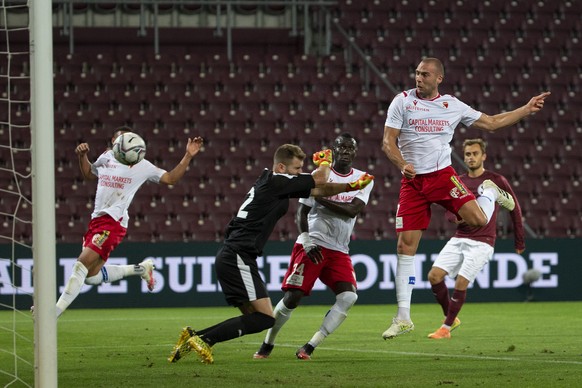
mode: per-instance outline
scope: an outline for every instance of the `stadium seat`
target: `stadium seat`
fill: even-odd
[[[341,131],[353,132],[362,142],[357,162],[377,176],[374,216],[367,214],[365,224],[358,224],[356,238],[394,238],[388,219],[397,199],[400,176],[380,151],[381,129],[392,94],[374,74],[364,72],[365,65],[337,32],[332,29],[333,54],[327,57],[305,56],[298,44],[263,45],[250,39],[244,44],[234,44],[232,61],[227,61],[224,47],[208,44],[192,48],[162,42],[160,53],[154,53],[152,47],[117,40],[114,44],[83,42],[79,33],[74,54],[68,54],[68,45],[62,42],[55,45],[55,114],[58,148],[70,150],[80,138],[90,138],[92,144],[124,122],[141,129],[151,145],[147,157],[168,168],[181,157],[186,136],[201,135],[208,139],[205,149],[191,164],[192,183],[176,195],[179,184],[167,194],[168,200],[179,203],[197,198],[213,204],[216,194],[197,188],[202,171],[220,176],[224,193],[236,202],[264,167],[270,168],[273,149],[282,142],[298,143],[307,151],[329,143]],[[575,15],[580,6],[577,2],[533,4],[527,10],[499,0],[484,3],[456,2],[392,2],[389,7],[379,1],[365,0],[358,2],[339,2],[332,12],[340,25],[354,37],[354,42],[399,90],[413,86],[412,75],[421,55],[434,55],[443,59],[447,73],[442,88],[489,114],[518,107],[529,97],[551,86],[553,94],[544,111],[492,136],[459,127],[455,139],[455,152],[466,136],[485,136],[490,142],[488,166],[519,183],[515,192],[533,214],[547,196],[569,197],[560,214],[580,195],[580,158],[576,153],[582,120],[572,107],[580,85],[579,70],[572,58],[580,44],[580,30]],[[172,230],[172,235],[155,230],[136,233],[136,238],[216,239],[232,211],[230,201],[214,227],[201,227],[190,235]],[[60,154],[57,181],[83,192],[88,188],[75,180],[75,167],[68,165]],[[528,217],[542,235],[559,237],[568,232],[549,222],[539,223]],[[436,238],[447,235],[447,225],[434,221],[426,235]],[[198,14],[207,7],[182,5],[166,8],[172,12]],[[100,4],[98,12],[129,12],[118,4]],[[291,234],[289,224],[284,222],[272,239]],[[26,99],[29,93],[15,83],[14,98]],[[148,202],[148,188],[143,188],[134,203]],[[367,96],[361,93],[367,82],[373,85]],[[553,177],[550,186],[543,186],[544,175]],[[236,191],[229,186],[235,176],[239,182]],[[253,34],[243,30],[237,40]],[[20,110],[22,121],[29,121],[25,111]]]

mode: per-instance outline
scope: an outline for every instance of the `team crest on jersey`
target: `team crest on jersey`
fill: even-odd
[[[417,104],[417,100],[414,100],[413,103],[416,107]]]
[[[103,231],[103,232],[99,234],[95,234],[92,239],[92,243],[100,249],[110,235],[110,231]]]
[[[450,193],[452,197],[457,198],[463,197],[468,194],[468,193],[463,184],[459,181],[458,177],[454,176],[451,176],[450,179],[456,187],[452,189]],[[453,192],[455,192],[455,195],[453,195]]]
[[[443,106],[446,108],[448,108],[448,104],[449,106],[448,102],[443,102]]]

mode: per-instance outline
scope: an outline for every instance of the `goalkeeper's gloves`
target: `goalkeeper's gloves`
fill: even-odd
[[[330,166],[333,160],[332,155],[332,150],[330,149],[325,149],[327,150],[322,150],[314,153],[312,159],[314,164],[318,167],[321,165],[325,165]]]
[[[312,262],[316,264],[321,263],[324,259],[320,249],[313,241],[310,237],[308,232],[303,232],[298,236],[297,242],[302,245],[305,253]]]
[[[351,182],[346,184],[346,190],[347,192],[352,191],[357,191],[363,189],[368,185],[374,180],[374,176],[367,173],[364,173],[357,181]]]

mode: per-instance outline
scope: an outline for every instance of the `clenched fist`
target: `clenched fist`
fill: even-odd
[[[312,159],[314,164],[319,167],[321,165],[331,165],[332,161],[333,161],[332,154],[332,150],[330,149],[325,149],[327,150],[322,150],[314,153],[313,155],[313,159]]]

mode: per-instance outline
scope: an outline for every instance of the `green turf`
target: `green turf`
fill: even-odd
[[[166,387],[177,386],[232,387],[268,386],[343,387],[422,387],[439,386],[486,387],[582,387],[582,342],[577,335],[582,325],[582,302],[535,303],[467,303],[461,313],[462,326],[454,332],[451,340],[428,340],[425,335],[439,327],[441,318],[440,308],[435,304],[413,305],[413,317],[416,327],[415,331],[392,340],[384,341],[381,336],[395,310],[395,306],[377,305],[356,305],[343,325],[316,350],[311,361],[295,360],[294,351],[309,339],[319,326],[327,308],[323,306],[301,306],[279,334],[278,344],[268,360],[253,360],[252,356],[264,338],[264,332],[215,345],[215,365],[202,365],[193,354],[172,365],[165,360],[184,325],[202,328],[236,315],[238,310],[227,308],[68,310],[58,322],[59,387]],[[11,370],[14,360],[9,354],[0,351],[0,369]],[[0,349],[12,349],[12,337],[3,329],[0,333]],[[18,354],[30,361],[31,344],[19,340]],[[19,331],[27,336],[32,332],[32,324],[19,317]],[[12,314],[0,311],[0,327],[12,326]],[[31,381],[32,369],[19,362],[25,380]],[[11,379],[0,373],[0,386],[4,386]],[[17,382],[14,387],[24,386]]]

